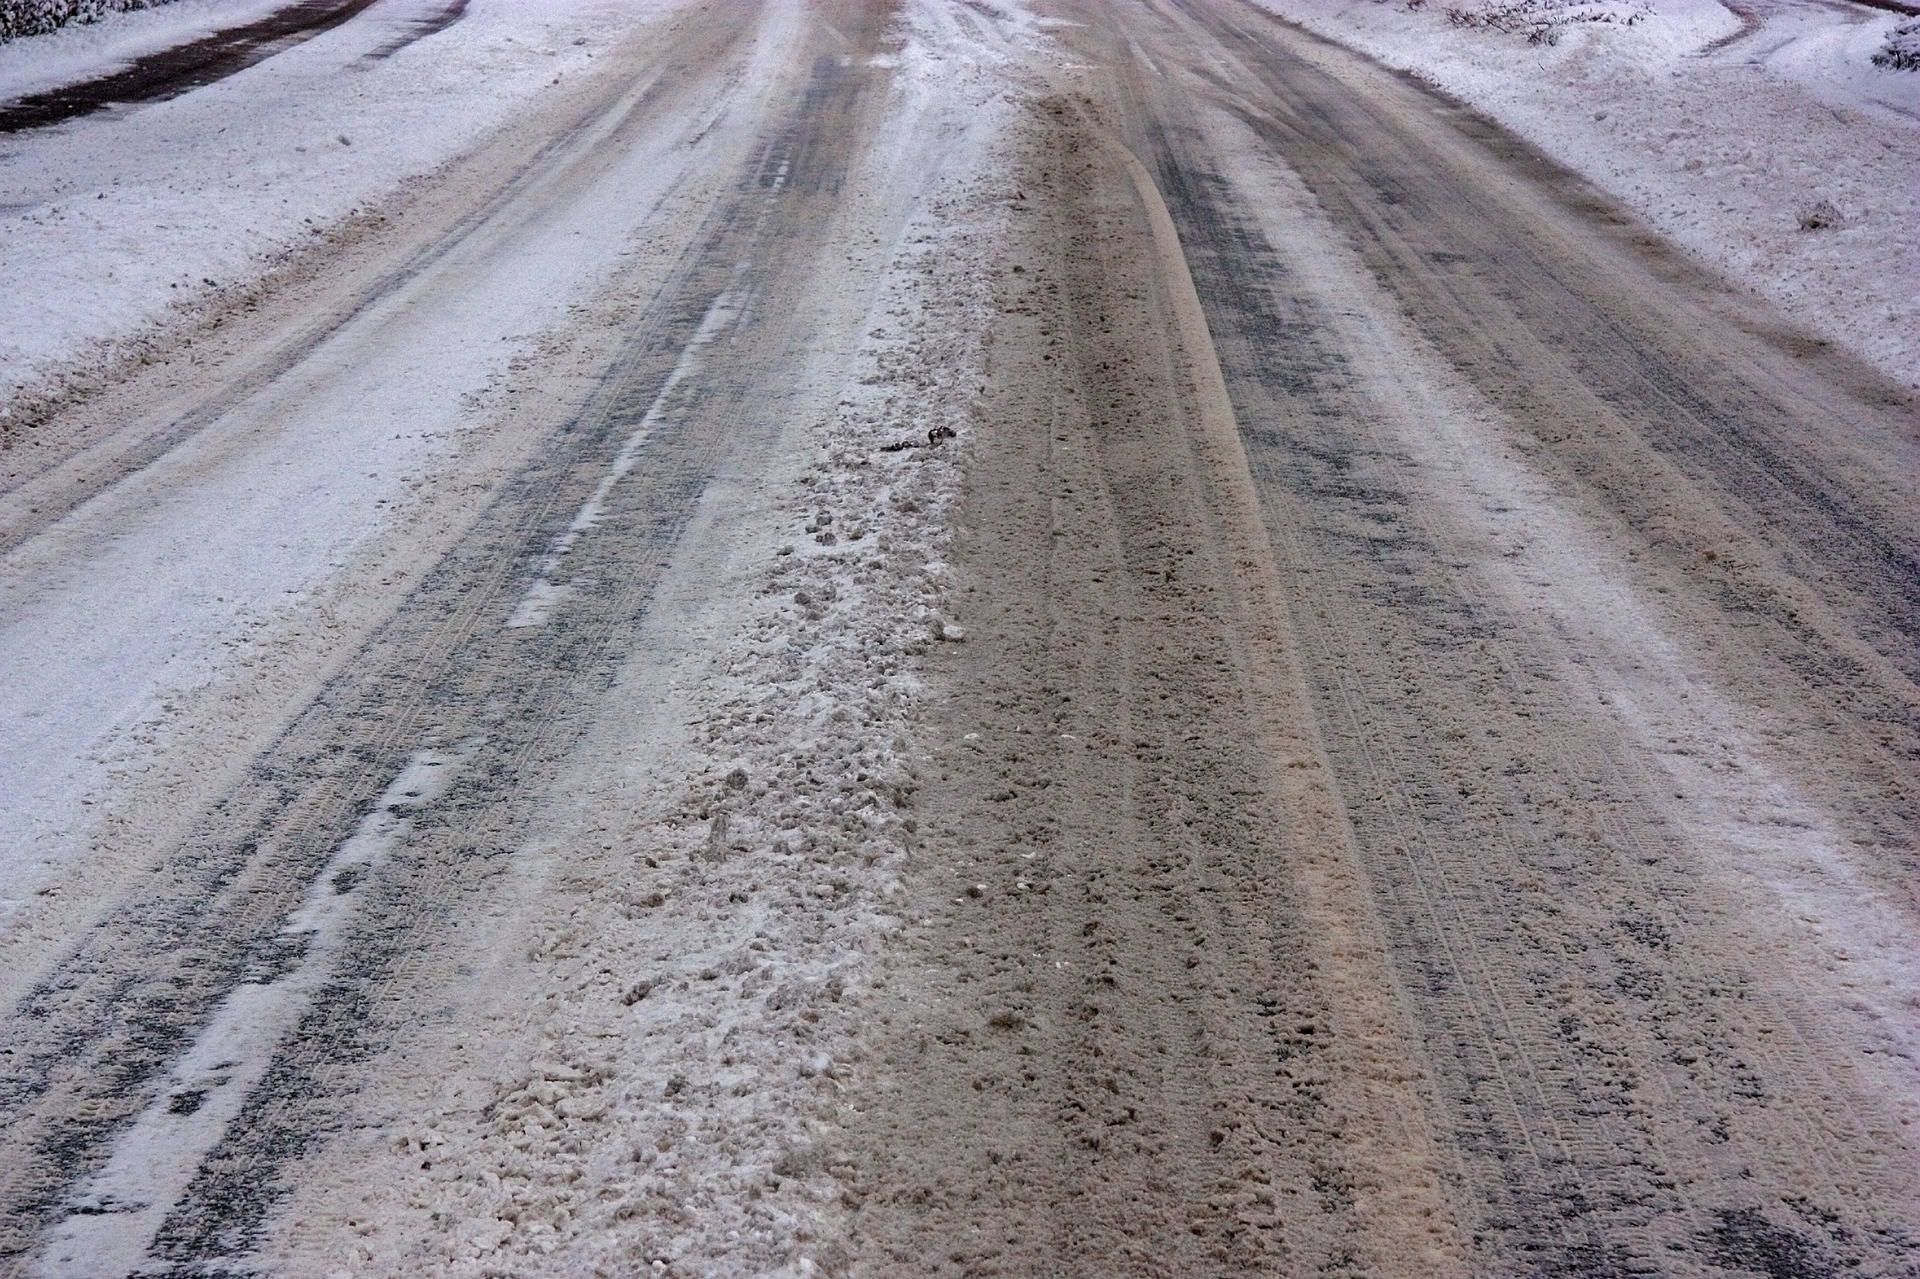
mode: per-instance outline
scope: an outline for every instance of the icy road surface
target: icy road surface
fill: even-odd
[[[1539,133],[1569,167],[1461,101],[1326,39],[1343,33],[1409,62],[1418,21],[1316,9],[1314,35],[1245,0],[764,0],[372,5],[196,89],[12,134],[4,149],[7,393],[0,540],[0,1275],[893,1275],[1902,1276],[1920,1266],[1920,505],[1910,350],[1835,319],[1861,240],[1725,253],[1726,234],[1662,236],[1675,186],[1595,186],[1643,162],[1599,129]],[[187,2],[53,42],[69,84],[208,36],[210,6]],[[1647,67],[1693,48],[1712,86],[1739,22],[1693,5],[1647,38]],[[1472,89],[1529,66],[1525,40],[1485,31],[1426,66]],[[1823,142],[1849,182],[1897,171],[1898,111]],[[1637,28],[1594,28],[1569,47],[1631,62]],[[1793,289],[1742,288],[1753,262],[1789,262]],[[3,52],[16,99],[61,87]],[[1815,9],[1765,10],[1817,54]],[[1699,101],[1663,79],[1646,92],[1649,119]],[[1589,62],[1539,60],[1542,82],[1578,88]],[[1753,89],[1778,132],[1800,89]]]

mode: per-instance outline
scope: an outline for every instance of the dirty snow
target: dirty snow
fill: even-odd
[[[314,1176],[337,1181],[288,1210],[289,1271],[480,1275],[531,1264],[599,1274],[692,1261],[715,1272],[801,1276],[837,1270],[840,1191],[827,1142],[847,1103],[847,1068],[861,1058],[886,937],[902,928],[899,876],[915,845],[917,658],[941,643],[966,642],[942,611],[951,583],[941,557],[972,420],[955,388],[978,378],[992,310],[986,265],[1006,217],[1006,193],[986,184],[1009,110],[951,48],[928,50],[937,16],[925,12],[897,70],[915,103],[889,114],[911,122],[849,187],[899,190],[904,170],[937,168],[859,326],[866,336],[855,364],[823,371],[828,416],[788,429],[770,492],[721,493],[702,517],[727,523],[724,539],[689,533],[686,545],[729,548],[726,564],[678,563],[654,607],[655,626],[687,647],[676,659],[644,654],[614,690],[606,717],[578,753],[542,831],[518,861],[525,884],[496,905],[468,992],[475,1005],[400,1054],[434,1066],[430,1077],[398,1067],[368,1107],[393,1113],[385,1147],[345,1140]],[[685,727],[661,737],[647,726],[671,715]]]
[[[916,100],[891,118],[965,127],[888,270],[831,413],[789,426],[790,478],[729,530],[726,571],[684,590],[685,650],[628,672],[521,861],[521,891],[489,924],[467,996],[484,1014],[423,1029],[416,1062],[368,1093],[370,1147],[348,1134],[282,1226],[292,1272],[493,1274],[546,1255],[572,1272],[699,1258],[727,1271],[801,1275],[835,1268],[838,1194],[829,1144],[892,934],[916,925],[899,913],[899,875],[914,851],[916,657],[965,637],[947,622],[946,527],[972,425],[959,388],[978,376],[991,312],[985,290],[1005,203],[990,181],[1008,109],[947,16],[923,3],[898,74]],[[137,342],[294,254],[307,238],[461,153],[662,3],[477,0],[462,23],[383,62],[366,60],[410,9],[396,4],[186,97],[0,142],[0,404],[56,390],[80,364]],[[1275,10],[1422,74],[1523,132],[1709,262],[1920,385],[1920,271],[1913,225],[1920,75],[1895,85],[1868,62],[1895,20],[1785,3],[1751,32],[1718,4],[1660,0],[1631,23],[1568,23],[1554,44],[1450,24],[1443,13],[1337,0],[1262,0]],[[109,545],[64,603],[26,601],[49,640],[0,631],[12,726],[0,758],[45,760],[35,725],[82,726],[89,749],[157,713],[165,682],[230,660],[224,649],[345,561],[336,534],[377,501],[403,501],[432,429],[495,369],[500,339],[549,322],[594,276],[560,224],[539,244],[554,296],[484,308],[489,355],[367,405],[343,374],[329,383],[342,442],[277,459],[265,490],[237,463],[161,521],[123,495],[146,537]],[[1743,805],[1798,812],[1763,776],[1714,790],[1703,821],[1785,901],[1876,926],[1880,915],[1830,863],[1807,870],[1733,827]],[[186,0],[165,10],[48,38],[45,74],[75,75],[187,31],[217,6]],[[75,760],[73,773],[16,774],[9,847],[71,843],[95,762]],[[1570,628],[1610,600],[1608,566],[1552,559],[1580,530],[1543,524],[1532,567],[1588,593],[1539,597]],[[1880,962],[1871,999],[1891,1001],[1920,982],[1885,928],[1859,936]],[[1650,643],[1652,670],[1595,674],[1660,694],[1691,678],[1680,659]],[[86,619],[138,613],[146,647],[88,649]],[[1686,731],[1738,743],[1730,711],[1696,702]],[[635,741],[639,705],[681,716],[675,732]],[[512,625],[539,626],[557,588],[534,583]],[[13,93],[38,83],[8,49],[0,77]],[[1489,468],[1481,489],[1510,501],[1524,480]],[[1803,232],[1799,215],[1825,200],[1839,224]],[[129,1141],[162,1141],[169,1122],[157,1110]],[[147,487],[195,489],[161,465]],[[196,531],[211,526],[229,541],[208,555]],[[373,817],[363,853],[394,835]],[[169,1083],[195,1087],[191,1053]],[[237,574],[252,544],[278,547]],[[1650,739],[1675,726],[1645,715]],[[307,526],[268,517],[301,509]]]

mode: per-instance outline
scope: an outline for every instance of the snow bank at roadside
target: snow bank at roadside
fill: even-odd
[[[1482,28],[1524,36],[1529,44],[1556,44],[1569,28],[1590,24],[1617,24],[1631,26],[1649,18],[1653,12],[1647,0],[1596,0],[1457,0],[1441,9],[1455,27]],[[1424,8],[1427,0],[1414,0],[1410,8]]]
[[[370,57],[440,5],[406,0],[384,5],[227,79],[168,101],[99,114],[0,139],[0,366],[0,421],[60,391],[287,260],[322,232],[474,146],[565,78],[593,71],[596,54],[680,0],[476,0],[459,23],[384,57]],[[124,15],[94,31],[74,31],[20,42],[0,56],[0,78],[23,85],[40,48],[65,76],[146,51],[164,32],[166,44],[198,34],[217,6],[182,0],[178,9]],[[275,5],[219,5],[221,27]]]
[[[1920,387],[1920,235],[1920,76],[1874,66],[1870,59],[1899,20],[1898,15],[1790,0],[1755,11],[1745,23],[1713,0],[1662,0],[1639,22],[1567,25],[1556,43],[1529,43],[1525,34],[1455,27],[1436,3],[1417,9],[1370,0],[1260,0],[1268,10],[1420,77],[1473,105],[1620,199],[1661,232],[1733,280],[1752,288],[1822,335],[1845,345],[1904,382]],[[1803,230],[1802,220],[1826,204],[1838,214],[1828,225]]]
[[[70,25],[92,23],[114,13],[146,9],[166,4],[171,0],[0,0],[0,42],[51,32]]]
[[[98,14],[91,19],[0,45],[0,102],[101,77],[123,68],[133,60],[257,20],[286,6],[287,0],[164,0],[163,5]]]

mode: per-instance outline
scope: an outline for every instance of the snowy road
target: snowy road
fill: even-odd
[[[111,107],[175,97],[230,75],[357,16],[373,0],[308,0],[279,8],[255,22],[226,27],[200,39],[173,45],[104,75],[40,93],[24,95],[0,109],[0,133],[44,127]],[[404,39],[418,38],[442,28],[466,6],[457,4],[418,24]],[[381,53],[397,52],[399,41]]]
[[[1907,1275],[1920,1260],[1920,866],[1920,526],[1912,392],[1691,262],[1615,202],[1465,107],[1237,0],[1043,0],[1026,9],[922,0],[649,5],[642,28],[193,328],[11,435],[0,513],[0,1114],[0,1274],[880,1274]],[[458,23],[354,15],[302,55],[365,67],[530,38],[480,2]],[[22,173],[80,153],[135,116],[79,120],[21,145]],[[267,60],[218,88],[239,97],[292,71]]]
[[[903,1124],[872,1136],[870,1186],[937,1185],[933,1203],[877,1212],[898,1255],[986,1254],[980,1221],[1021,1221],[989,1244],[1039,1274],[1118,1254],[1144,1272],[1271,1266],[1406,1274],[1447,1263],[1471,1274],[1747,1273],[1823,1273],[1843,1256],[1878,1274],[1911,1266],[1917,978],[1911,871],[1919,530],[1904,479],[1918,473],[1909,401],[1890,385],[1789,337],[1636,228],[1608,202],[1450,104],[1230,5],[1067,9],[1084,71],[1061,77],[1056,148],[1059,240],[1029,250],[1064,281],[1048,317],[1063,370],[1030,372],[1067,424],[1026,444],[1053,514],[1003,489],[981,496],[978,568],[1040,628],[985,660],[952,718],[983,741],[949,756],[958,785],[937,798],[987,884],[1052,876],[1048,907],[959,911],[925,1043],[901,1046]],[[1204,472],[1205,430],[1176,431],[1178,361],[1108,324],[1153,320],[1124,284],[1147,230],[1099,136],[1125,138],[1165,198],[1212,333],[1271,558],[1263,602],[1225,517],[1234,489]],[[1315,826],[1270,756],[1312,771],[1323,757],[1344,804],[1347,892],[1365,889],[1378,931],[1311,866]],[[1263,605],[1283,612],[1305,695],[1266,686]],[[955,1035],[955,1004],[984,1021],[1009,1006],[1039,1030],[985,1044]],[[968,1159],[900,1140],[936,1123],[969,1131]],[[1278,745],[1310,703],[1319,746]],[[1012,776],[1026,782],[1003,808],[982,804]],[[1374,1055],[1396,1034],[1414,1066]],[[1040,1150],[1010,1171],[994,1153]]]

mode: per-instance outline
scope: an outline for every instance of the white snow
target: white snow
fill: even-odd
[[[0,364],[0,420],[23,395],[45,396],[161,327],[196,313],[215,294],[248,283],[357,210],[369,208],[468,149],[565,80],[591,70],[610,44],[675,5],[676,0],[476,0],[458,22],[385,58],[369,59],[411,22],[441,7],[424,0],[387,3],[217,83],[166,101],[127,107],[0,138]],[[219,15],[256,16],[260,5],[183,2],[16,43],[0,50],[0,78],[14,92],[97,72],[127,54],[199,32]]]
[[[243,26],[285,7],[289,0],[175,0],[154,8],[107,14],[92,22],[70,25],[53,32],[0,44],[0,103],[99,78],[125,68],[138,58],[179,46],[221,30]]]
[[[472,406],[509,379],[514,359],[578,318],[571,310],[614,270],[620,248],[672,189],[693,155],[680,143],[694,120],[671,120],[612,159],[598,153],[604,129],[620,118],[632,95],[555,153],[524,184],[528,200],[501,204],[427,270],[358,315],[276,382],[242,400],[198,435],[0,560],[0,926],[0,945],[18,942],[11,918],[83,870],[99,847],[108,793],[132,772],[193,765],[167,744],[181,706],[219,686],[219,702],[283,682],[276,696],[310,697],[287,654],[312,649],[325,632],[348,638],[329,602],[340,585],[365,591],[390,572],[418,569],[388,543],[408,521],[445,522],[474,501],[464,481],[445,494],[435,486],[485,420]],[[146,164],[124,135],[138,118],[83,121],[69,132],[32,139],[35,165],[58,168],[60,154]],[[60,278],[106,268],[49,239],[49,260],[7,258],[0,270],[36,292],[86,297],[86,281]],[[356,80],[332,82],[315,72],[300,102],[262,112],[288,126],[303,111],[320,118],[361,109]],[[182,165],[177,186],[217,204],[232,154],[208,146],[201,164]],[[545,28],[537,4],[516,28],[504,19],[471,29],[468,55]],[[210,252],[220,230],[208,214],[165,251]],[[46,327],[78,343],[89,328],[80,312],[51,309]],[[514,107],[485,85],[470,90],[473,120]],[[36,303],[6,310],[11,332],[27,332]],[[125,255],[101,254],[107,264],[138,259],[129,225]],[[579,10],[614,26],[618,5]],[[555,174],[567,177],[560,201],[544,195]],[[323,201],[346,192],[315,174]],[[588,181],[568,175],[586,159]],[[298,183],[292,167],[274,182]]]
[[[1521,35],[1451,26],[1439,2],[1417,9],[1376,0],[1260,0],[1265,8],[1416,75],[1473,105],[1613,195],[1704,263],[1780,305],[1792,317],[1914,387],[1920,385],[1920,137],[1920,75],[1874,67],[1869,59],[1899,18],[1861,6],[1808,0],[1765,0],[1752,6],[1760,26],[1742,36],[1740,20],[1714,0],[1653,0],[1650,14],[1637,23],[1563,27],[1556,44],[1531,44]],[[1800,216],[1825,200],[1843,215],[1838,227],[1802,231]]]

